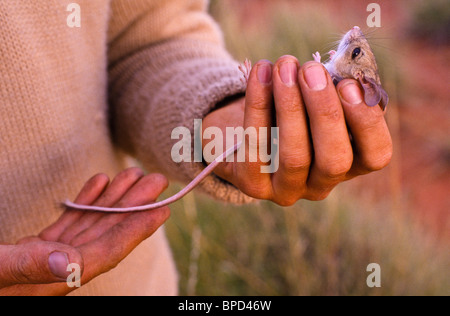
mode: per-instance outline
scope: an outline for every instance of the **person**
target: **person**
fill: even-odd
[[[392,154],[392,144],[381,108],[364,106],[361,88],[355,80],[345,80],[335,88],[329,76],[320,64],[311,61],[301,65],[293,56],[283,56],[273,64],[265,60],[255,63],[246,88],[236,62],[225,50],[220,30],[207,12],[207,0],[115,0],[79,1],[81,12],[80,27],[69,27],[67,1],[46,3],[1,2],[0,59],[0,147],[0,295],[177,295],[177,273],[162,225],[170,215],[168,209],[126,214],[109,214],[61,209],[60,202],[73,197],[77,203],[105,206],[135,206],[155,201],[168,185],[166,177],[173,181],[188,182],[206,166],[201,162],[176,163],[170,158],[172,146],[171,131],[180,125],[192,129],[194,119],[203,119],[203,127],[270,127],[274,121],[279,128],[279,169],[274,174],[261,174],[259,162],[223,163],[198,189],[219,200],[234,203],[249,203],[253,198],[270,200],[281,205],[291,205],[300,199],[321,200],[340,182],[386,167]],[[76,263],[82,271],[80,288],[67,286],[66,279],[72,273],[66,269],[69,263]],[[126,163],[128,155],[135,156],[150,173],[146,175],[139,168],[130,168]]]

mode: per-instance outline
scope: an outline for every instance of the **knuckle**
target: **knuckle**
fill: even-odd
[[[387,152],[383,154],[378,156],[377,158],[373,158],[365,162],[365,169],[370,172],[373,172],[378,171],[386,167],[391,162],[392,156],[392,151],[387,151]]]
[[[287,197],[278,198],[274,199],[273,202],[283,207],[287,207],[292,206],[297,203],[298,199],[293,196],[285,196]]]
[[[239,187],[243,193],[253,198],[261,200],[271,200],[272,194],[271,195],[271,190],[265,189],[264,187],[260,187],[251,182],[243,182]]]
[[[268,102],[264,95],[260,95],[258,96],[252,96],[251,100],[250,101],[246,101],[246,107],[254,111],[261,111],[263,115],[268,109]]]
[[[315,192],[308,195],[306,199],[310,200],[311,201],[322,201],[326,199],[328,197],[331,192],[331,190],[325,190],[323,191]]]
[[[310,158],[306,158],[302,159],[297,156],[295,157],[287,157],[283,159],[280,160],[280,169],[281,169],[288,174],[295,174],[302,173],[307,170],[309,170],[311,162]]]
[[[291,93],[284,93],[278,97],[276,101],[278,107],[278,103],[280,106],[282,111],[286,112],[288,114],[295,114],[301,112],[303,112],[303,108],[300,102],[300,97],[298,91],[294,91]]]
[[[322,173],[325,178],[332,179],[341,178],[345,176],[348,171],[349,170],[341,168],[337,167],[337,168],[328,167],[322,171]]]
[[[384,122],[384,116],[382,112],[379,113],[377,112],[373,113],[370,113],[373,115],[364,115],[363,122],[364,122],[364,126],[362,126],[362,130],[370,132],[379,130],[380,124],[382,122]]]
[[[328,121],[333,122],[337,122],[343,119],[343,113],[342,109],[336,107],[331,105],[332,104],[328,97],[325,98],[327,99],[319,103],[315,110],[315,113],[318,118],[325,119]]]
[[[10,265],[9,270],[9,274],[12,278],[14,280],[18,283],[31,283],[40,274],[32,268],[38,264],[35,261],[31,256],[24,254],[18,254]]]
[[[241,190],[247,195],[253,198],[260,200],[271,200],[271,195],[270,193],[264,190],[260,190],[257,188],[246,187],[248,188]]]
[[[370,172],[378,171],[384,168],[391,162],[393,154],[393,145],[392,140],[389,136],[382,142],[385,144],[373,149],[366,153],[362,153],[363,158],[362,163],[363,168],[367,171]]]
[[[314,201],[322,201],[326,199],[329,196],[336,184],[331,184],[329,185],[325,185],[319,186],[315,185],[315,186],[309,188],[303,198],[307,200]]]
[[[321,169],[320,167],[321,173],[325,178],[332,179],[341,178],[345,176],[347,174],[351,167],[351,160],[349,160],[349,162],[345,161],[333,162],[325,164]]]

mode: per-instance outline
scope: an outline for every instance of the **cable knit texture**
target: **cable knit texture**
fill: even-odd
[[[56,220],[62,213],[59,203],[66,198],[74,198],[86,180],[96,173],[103,172],[112,177],[125,167],[123,151],[138,158],[148,170],[161,172],[171,179],[186,182],[190,180],[204,168],[202,163],[173,163],[170,153],[175,141],[171,139],[172,128],[183,126],[193,129],[193,119],[201,119],[226,97],[244,92],[236,62],[225,52],[219,29],[206,12],[207,2],[199,0],[47,0],[43,1],[0,1],[0,107],[0,242],[13,243],[25,236],[36,234]],[[168,295],[177,293],[177,278],[174,264],[163,230],[161,228],[156,234],[144,242],[114,270],[101,276],[73,293],[82,295]],[[223,201],[242,203],[251,200],[231,185],[211,175],[201,186],[201,190]],[[74,1],[81,6],[81,28],[69,28],[66,22],[69,13],[65,8]]]

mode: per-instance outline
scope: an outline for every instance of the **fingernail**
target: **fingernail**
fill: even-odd
[[[351,104],[356,105],[362,103],[363,99],[363,97],[362,93],[360,89],[355,83],[351,82],[350,82],[341,87],[339,92],[340,92],[341,97],[347,102]]]
[[[50,254],[48,261],[49,267],[51,271],[56,277],[64,279],[69,275],[67,268],[69,264],[68,256],[66,253],[60,252],[54,252]]]
[[[280,65],[280,70],[279,68],[280,73],[280,77],[283,83],[288,86],[292,86],[296,84],[297,82],[297,67],[296,63],[291,62],[287,62]]]
[[[267,63],[261,63],[258,67],[257,76],[260,83],[265,84],[270,84],[272,80],[272,68],[271,64]]]
[[[325,70],[323,68],[320,64],[311,64],[313,65],[304,70],[304,77],[306,82],[310,89],[317,91],[323,90],[327,85],[327,78],[325,74]]]

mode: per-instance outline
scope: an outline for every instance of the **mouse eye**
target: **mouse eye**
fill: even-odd
[[[354,49],[352,53],[352,59],[354,59],[361,53],[361,49],[358,47]]]

